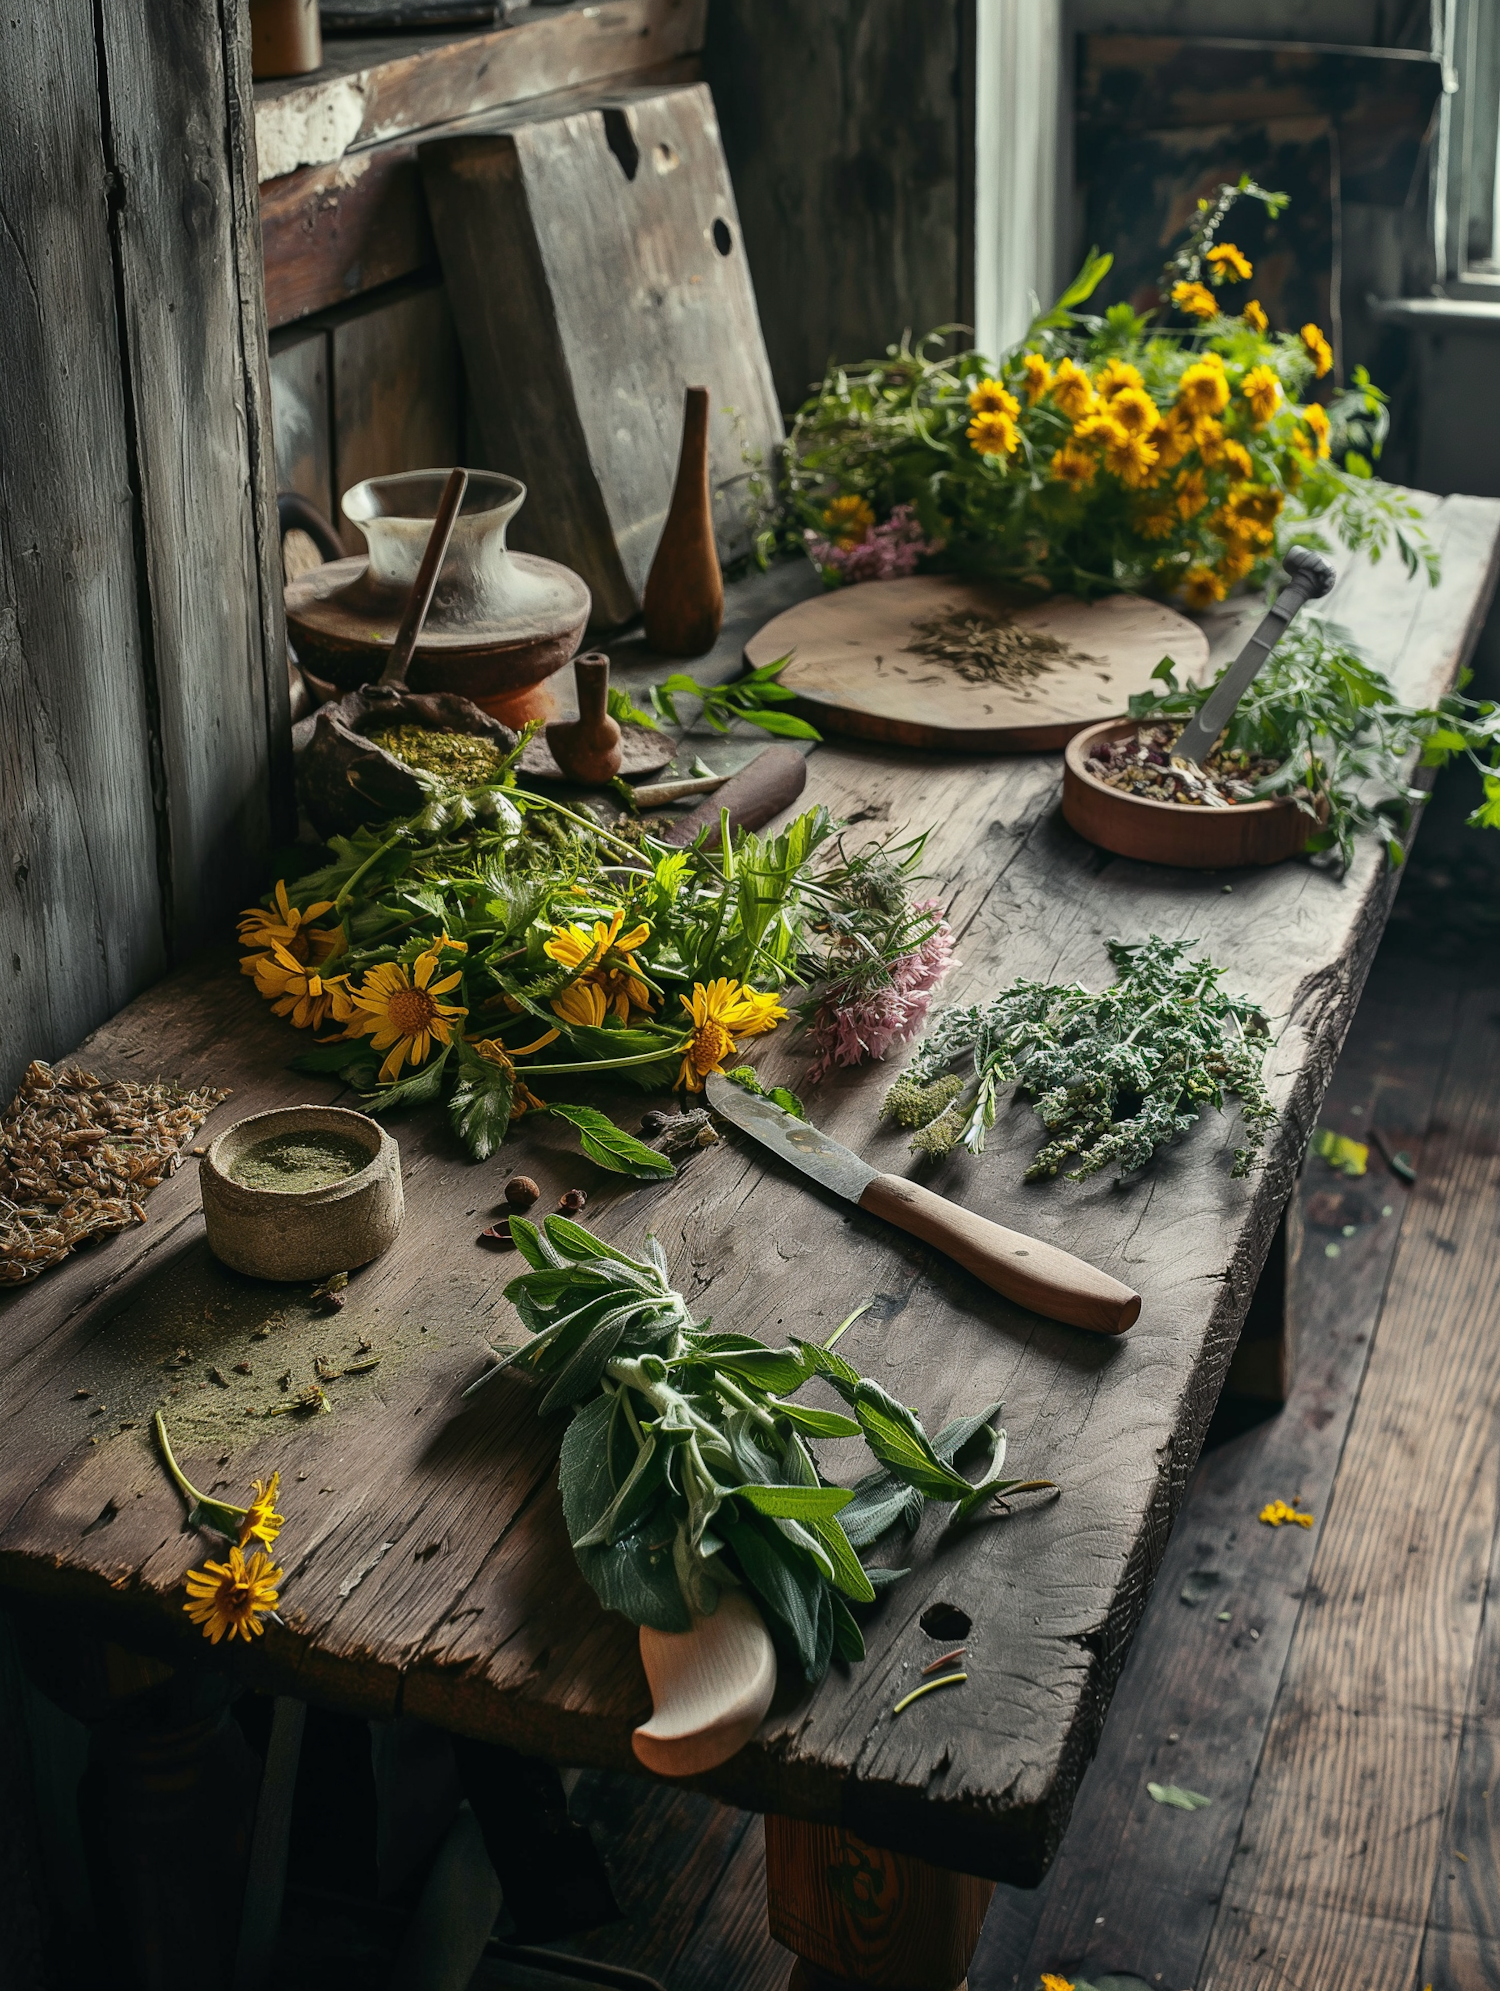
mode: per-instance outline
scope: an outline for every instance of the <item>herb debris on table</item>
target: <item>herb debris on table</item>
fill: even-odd
[[[513,1365],[545,1388],[540,1410],[572,1412],[561,1450],[560,1487],[566,1525],[581,1571],[606,1607],[663,1632],[682,1632],[715,1609],[721,1588],[748,1589],[765,1617],[774,1642],[811,1685],[823,1677],[832,1655],[860,1660],[865,1644],[854,1612],[905,1571],[865,1567],[859,1556],[896,1529],[915,1529],[927,1500],[953,1505],[954,1524],[976,1518],[1001,1496],[1053,1487],[1052,1481],[1001,1479],[1006,1435],[990,1428],[999,1402],[951,1422],[929,1440],[915,1414],[832,1350],[847,1321],[824,1346],[799,1340],[775,1349],[744,1333],[714,1333],[670,1284],[662,1246],[649,1236],[641,1256],[628,1255],[567,1218],[552,1215],[539,1227],[513,1216],[510,1230],[529,1268],[504,1289],[532,1338],[495,1352],[500,1359],[471,1390]],[[879,1463],[850,1489],[827,1480],[805,1441],[862,1436]],[[825,1379],[853,1416],[791,1401],[815,1376]],[[956,1466],[960,1456],[978,1458],[987,1476],[973,1483]]]
[[[1028,1182],[1053,1177],[1071,1157],[1078,1160],[1065,1179],[1076,1182],[1114,1163],[1123,1176],[1145,1165],[1157,1147],[1195,1126],[1204,1102],[1220,1108],[1228,1091],[1241,1098],[1247,1143],[1236,1151],[1233,1173],[1242,1177],[1254,1165],[1276,1115],[1262,1079],[1270,1025],[1259,1005],[1220,988],[1221,968],[1190,956],[1191,942],[1168,942],[1154,936],[1139,944],[1107,943],[1119,979],[1105,991],[1019,980],[990,1002],[943,1011],[887,1097],[883,1111],[916,1132],[912,1150],[941,1157],[960,1144],[978,1155],[996,1116],[998,1089],[1011,1084],[1028,1093],[1050,1136],[1025,1172]]]

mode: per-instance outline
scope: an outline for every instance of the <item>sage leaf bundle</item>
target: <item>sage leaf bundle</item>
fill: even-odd
[[[865,1566],[860,1556],[897,1528],[915,1529],[928,1500],[952,1506],[952,1524],[976,1518],[1000,1496],[1052,1487],[1052,1481],[1002,1479],[1006,1435],[991,1428],[999,1402],[952,1422],[930,1440],[916,1415],[827,1346],[794,1339],[777,1349],[743,1333],[714,1333],[670,1284],[667,1260],[655,1237],[634,1257],[563,1216],[550,1216],[541,1227],[512,1216],[511,1233],[529,1269],[505,1288],[531,1338],[495,1352],[498,1362],[471,1389],[514,1367],[544,1388],[540,1410],[571,1413],[559,1460],[565,1522],[580,1569],[606,1607],[662,1632],[682,1632],[715,1609],[721,1589],[742,1587],[760,1607],[779,1652],[815,1685],[836,1653],[847,1661],[865,1656],[855,1609],[906,1572]],[[808,1440],[862,1436],[877,1463],[853,1488],[834,1483],[821,1471]],[[853,1414],[795,1402],[798,1391],[822,1377]],[[980,1464],[977,1482],[958,1468],[961,1455]]]
[[[1114,1163],[1123,1176],[1144,1166],[1158,1147],[1195,1126],[1204,1103],[1222,1109],[1226,1092],[1240,1097],[1246,1135],[1231,1172],[1242,1177],[1253,1167],[1276,1116],[1262,1077],[1270,1025],[1259,1005],[1221,989],[1222,970],[1208,960],[1191,958],[1192,942],[1169,942],[1153,936],[1141,943],[1107,942],[1118,980],[1097,994],[1078,983],[1057,986],[1019,979],[989,1002],[942,1012],[884,1102],[883,1112],[916,1131],[912,1149],[940,1157],[960,1144],[978,1155],[995,1120],[1000,1087],[1013,1084],[1029,1095],[1049,1137],[1025,1172],[1028,1182],[1053,1177],[1071,1157],[1078,1160],[1065,1179],[1076,1182]]]

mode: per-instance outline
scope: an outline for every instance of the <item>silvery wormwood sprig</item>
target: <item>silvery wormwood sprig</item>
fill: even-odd
[[[1066,1179],[1077,1181],[1115,1163],[1123,1176],[1145,1165],[1158,1146],[1193,1128],[1205,1103],[1222,1108],[1226,1092],[1239,1095],[1247,1140],[1236,1152],[1233,1173],[1242,1177],[1254,1165],[1276,1115],[1264,1088],[1263,1067],[1270,1026],[1259,1005],[1221,989],[1222,971],[1210,961],[1190,958],[1191,942],[1166,942],[1154,936],[1139,944],[1107,943],[1119,979],[1106,991],[1020,980],[988,1003],[946,1010],[927,1033],[910,1064],[888,1094],[882,1110],[915,1132],[913,1150],[941,1157],[958,1144],[982,1154],[1003,1085],[1026,1091],[1049,1136],[1025,1173],[1028,1181],[1053,1177],[1071,1156],[1079,1160]]]
[[[928,1499],[953,1506],[950,1526],[977,1518],[1001,1496],[1052,1487],[1052,1481],[1001,1479],[1005,1437],[990,1427],[1000,1403],[951,1422],[930,1441],[915,1414],[832,1350],[857,1313],[824,1345],[794,1339],[779,1349],[740,1333],[713,1333],[670,1284],[665,1254],[653,1237],[632,1257],[567,1218],[552,1216],[540,1227],[512,1217],[511,1232],[528,1269],[505,1288],[531,1338],[494,1351],[498,1361],[470,1390],[510,1367],[546,1386],[540,1410],[572,1412],[561,1450],[559,1480],[565,1521],[580,1569],[606,1606],[662,1631],[684,1631],[714,1609],[721,1589],[740,1586],[752,1592],[778,1645],[812,1683],[824,1674],[834,1651],[850,1661],[864,1656],[863,1638],[851,1607],[869,1603],[904,1571],[864,1567],[859,1554],[897,1528],[915,1529]],[[852,1488],[835,1484],[821,1471],[807,1440],[863,1436],[878,1464]],[[791,1400],[814,1377],[822,1377],[853,1416]],[[957,1467],[958,1457],[978,1458],[987,1476],[973,1483]]]

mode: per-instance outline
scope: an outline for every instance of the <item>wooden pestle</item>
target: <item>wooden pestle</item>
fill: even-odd
[[[607,654],[593,650],[574,659],[574,670],[580,718],[576,721],[555,723],[546,727],[546,742],[565,778],[583,784],[604,784],[618,775],[623,759],[621,728],[607,711],[610,664]]]

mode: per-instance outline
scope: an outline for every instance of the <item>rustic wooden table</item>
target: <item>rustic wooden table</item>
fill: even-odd
[[[341,1314],[317,1314],[302,1289],[266,1287],[224,1271],[206,1251],[192,1161],[149,1200],[147,1222],[0,1300],[0,1582],[39,1605],[82,1613],[112,1640],[180,1666],[206,1653],[181,1612],[183,1573],[203,1552],[153,1451],[149,1420],[163,1407],[190,1477],[235,1499],[250,1477],[282,1472],[283,1628],[216,1660],[260,1687],[376,1717],[401,1711],[562,1764],[634,1767],[629,1733],[650,1708],[632,1626],[602,1611],[575,1567],[554,1490],[556,1435],[519,1381],[459,1399],[515,1322],[500,1289],[517,1264],[475,1246],[512,1167],[537,1176],[548,1204],[575,1182],[589,1189],[588,1222],[629,1244],[654,1230],[681,1286],[717,1323],[769,1337],[819,1332],[874,1295],[845,1342],[850,1356],[936,1424],[1002,1397],[1013,1469],[1058,1480],[1062,1495],[945,1543],[929,1522],[910,1552],[911,1573],[872,1617],[868,1661],[776,1706],[755,1741],[704,1784],[726,1800],[777,1815],[769,1836],[772,1930],[812,1967],[804,1976],[948,1989],[963,1976],[989,1888],[968,1875],[1035,1883],[1058,1844],[1397,883],[1369,844],[1343,879],[1300,863],[1231,876],[1160,871],[1112,859],[1075,838],[1058,815],[1060,757],[944,758],[829,743],[812,757],[807,797],[876,832],[934,825],[928,863],[961,942],[945,1000],[974,1000],[1017,975],[1107,981],[1106,937],[1191,936],[1277,1019],[1270,1085],[1281,1114],[1262,1173],[1231,1179],[1238,1115],[1211,1115],[1132,1183],[1021,1185],[1038,1126],[1024,1105],[1003,1112],[984,1158],[952,1158],[928,1178],[947,1196],[1085,1256],[1143,1293],[1140,1323],[1119,1342],[1054,1325],[1008,1304],[914,1242],[778,1170],[731,1132],[662,1188],[624,1184],[581,1163],[560,1125],[527,1119],[496,1164],[468,1165],[434,1112],[393,1121],[404,1163],[408,1216],[395,1247],[356,1278]],[[334,1092],[285,1068],[292,1035],[225,958],[189,965],[78,1047],[91,1069],[232,1086],[204,1138],[238,1115]],[[1445,571],[1437,589],[1351,561],[1328,608],[1414,700],[1449,687],[1474,645],[1496,575],[1500,502],[1428,501]],[[891,1072],[868,1069],[833,1080],[816,1099],[818,1122],[887,1168],[916,1166],[876,1113]],[[363,1340],[382,1356],[377,1369],[327,1384],[331,1414],[303,1420],[266,1411]],[[959,1626],[966,1626],[968,1684],[892,1715],[894,1705]],[[775,577],[741,597],[742,612],[797,584]],[[1244,612],[1215,622],[1215,658],[1231,649]],[[771,1039],[766,1064],[794,1076],[792,1044]]]

